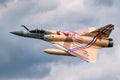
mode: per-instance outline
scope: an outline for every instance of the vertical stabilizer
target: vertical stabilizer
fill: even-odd
[[[111,32],[114,28],[114,25],[110,24],[107,25],[95,30],[96,31],[93,31],[82,36],[87,36],[92,37],[97,36],[104,39],[108,39],[109,36]]]

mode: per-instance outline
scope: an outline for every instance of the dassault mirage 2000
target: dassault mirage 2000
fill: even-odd
[[[51,43],[61,49],[45,49],[44,52],[55,55],[59,55],[72,56],[77,57],[88,62],[96,62],[96,60],[97,50],[101,48],[113,47],[113,39],[111,38],[109,38],[109,36],[111,32],[114,28],[114,25],[110,24],[107,25],[102,27],[98,29],[92,28],[70,32],[53,31],[48,31],[36,29],[34,30],[29,30],[26,26],[22,25],[22,27],[23,27],[28,31],[26,32],[22,31],[10,32],[13,34],[25,37],[40,39],[45,40],[43,41],[47,41]]]

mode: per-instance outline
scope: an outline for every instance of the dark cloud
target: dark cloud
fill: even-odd
[[[2,7],[6,7],[7,6],[7,2],[8,3],[12,0],[0,0],[0,9]]]
[[[42,52],[43,49],[45,49],[45,47],[40,47],[42,46],[49,45],[45,43],[41,45],[40,45],[37,51],[32,46],[37,43],[37,44],[41,44],[41,41],[33,40],[31,45],[31,41],[30,39],[26,40],[25,38],[21,38],[17,37],[17,36],[15,37],[19,38],[19,39],[16,39],[18,41],[14,41],[15,38],[14,38],[15,36],[11,34],[10,33],[8,34],[13,37],[8,37],[10,38],[8,39],[11,41],[7,41],[7,38],[5,42],[2,40],[1,40],[2,42],[0,47],[1,51],[0,52],[2,56],[0,56],[1,57],[0,60],[0,78],[5,78],[3,77],[8,78],[19,78],[24,77],[22,78],[31,77],[43,77],[43,76],[48,74],[49,72],[49,68],[44,66],[44,67],[41,68],[42,71],[41,72],[32,70],[30,69],[32,66],[40,64],[45,65],[50,62],[57,61],[61,57],[54,57],[53,59],[53,56],[49,56],[49,55]],[[21,42],[25,44],[19,44],[19,42],[21,43]],[[21,39],[23,40],[18,40]],[[5,34],[4,36],[6,36]],[[39,76],[38,74],[39,72]]]
[[[94,0],[94,4],[97,6],[108,6],[109,7],[113,5],[114,4],[114,0]]]
[[[3,4],[11,0],[0,0],[0,4]]]

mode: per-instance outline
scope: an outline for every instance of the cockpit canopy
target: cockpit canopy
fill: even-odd
[[[42,30],[36,29],[35,30],[31,30],[28,32],[35,33],[45,33],[45,30],[40,29]]]

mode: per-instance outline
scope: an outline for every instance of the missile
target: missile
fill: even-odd
[[[44,52],[50,54],[55,55],[59,55],[70,56],[74,56],[70,54],[63,50],[55,49],[45,49]]]

